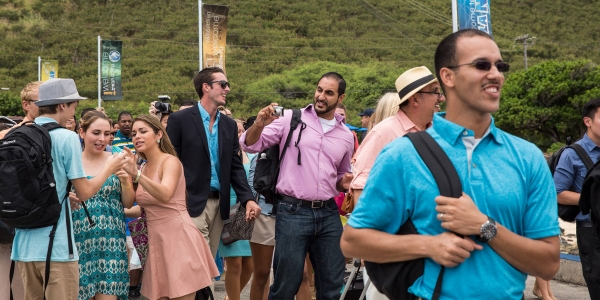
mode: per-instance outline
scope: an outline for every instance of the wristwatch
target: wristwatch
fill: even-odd
[[[480,234],[481,235],[477,236],[477,240],[483,243],[486,243],[490,241],[496,236],[497,232],[497,228],[496,223],[494,219],[488,216],[488,220],[483,224],[481,225],[480,230]]]

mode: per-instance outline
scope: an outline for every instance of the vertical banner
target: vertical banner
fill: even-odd
[[[490,0],[458,0],[458,9],[459,29],[477,29],[481,30],[492,36],[491,22]]]
[[[45,81],[52,78],[58,78],[58,61],[56,60],[41,60],[41,81]]]
[[[101,100],[122,100],[122,89],[121,66],[122,41],[101,40],[101,54],[100,58],[101,62]]]
[[[218,67],[225,70],[225,60],[226,40],[227,24],[228,6],[212,5],[203,4],[203,14],[202,19],[203,23],[202,27],[203,51],[203,68],[210,67]]]

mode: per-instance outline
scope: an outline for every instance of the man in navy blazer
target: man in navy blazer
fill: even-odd
[[[230,89],[229,84],[223,70],[219,68],[206,68],[197,73],[194,79],[194,86],[201,100],[198,104],[190,108],[173,113],[168,120],[167,132],[183,165],[186,183],[188,211],[195,224],[202,233],[210,247],[213,257],[215,257],[224,223],[229,218],[230,210],[230,186],[232,187],[241,203],[246,206],[246,221],[259,217],[261,209],[254,200],[239,153],[238,131],[236,122],[218,111],[217,107],[226,105],[226,96]]]

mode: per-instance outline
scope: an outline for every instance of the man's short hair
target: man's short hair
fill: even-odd
[[[198,72],[194,78],[193,80],[195,89],[200,98],[202,98],[203,94],[202,87],[204,83],[210,84],[214,79],[213,73],[221,73],[225,74],[223,70],[221,68],[215,67],[208,67],[210,68],[205,68]]]
[[[338,83],[338,97],[344,94],[345,93],[346,83],[343,77],[339,74],[335,72],[329,72],[321,76],[318,82],[320,82],[321,79],[326,78],[330,78],[336,80]]]
[[[83,109],[83,110],[80,115],[80,119],[84,117],[84,116],[87,112],[97,110],[94,108],[87,108]]]
[[[39,108],[39,113],[40,115],[55,114],[58,112],[58,106],[61,104],[53,104],[55,105],[41,106]],[[67,106],[69,106],[78,101],[74,101],[72,102],[66,103]]]
[[[117,121],[120,121],[122,117],[123,116],[128,115],[132,117],[133,120],[133,117],[131,113],[127,111],[123,111],[121,112],[120,112],[118,116]]]
[[[27,84],[24,88],[20,93],[21,100],[24,101],[39,100],[37,99],[30,99],[32,98],[32,94],[39,89],[39,86],[44,82],[40,81],[35,81]]]
[[[480,30],[476,29],[464,29],[453,33],[444,38],[438,45],[435,54],[435,59],[434,59],[436,75],[441,86],[444,90],[444,85],[440,77],[440,70],[445,67],[452,66],[458,64],[457,53],[457,41],[462,37],[472,37],[477,36],[486,37],[492,40],[494,39],[491,36],[484,32]]]
[[[596,99],[591,100],[584,105],[582,112],[582,117],[588,117],[592,119],[593,119],[597,111],[600,106],[600,98],[596,98]]]
[[[193,106],[196,102],[197,101],[191,100],[185,100],[180,103],[180,107],[189,106]]]

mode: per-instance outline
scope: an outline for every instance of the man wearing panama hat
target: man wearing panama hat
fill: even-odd
[[[67,205],[61,205],[60,216],[56,224],[52,249],[49,248],[50,236],[53,225],[28,229],[16,229],[13,245],[11,259],[17,263],[25,286],[25,299],[77,299],[78,295],[79,277],[78,255],[72,235],[72,224],[67,218],[70,214],[70,201],[66,201],[67,196],[67,182],[71,182],[80,201],[85,201],[98,192],[109,176],[119,170],[125,162],[122,155],[108,158],[102,170],[91,179],[87,179],[82,163],[81,145],[77,134],[64,128],[59,128],[49,131],[51,141],[52,170],[59,202]],[[40,116],[35,119],[35,124],[57,123],[64,127],[69,119],[73,116],[79,100],[87,99],[79,95],[73,79],[49,79],[39,86],[39,100],[35,102],[39,109]],[[48,267],[48,258],[51,263]],[[47,286],[43,285],[48,280]]]
[[[397,91],[400,97],[400,102],[395,115],[382,121],[373,128],[357,150],[353,167],[354,178],[351,184],[351,188],[353,192],[353,198],[357,201],[365,185],[368,176],[378,154],[391,141],[408,133],[424,130],[430,127],[434,112],[439,112],[441,102],[446,101],[441,90],[438,81],[427,67],[422,66],[409,69],[399,76],[395,83]]]

